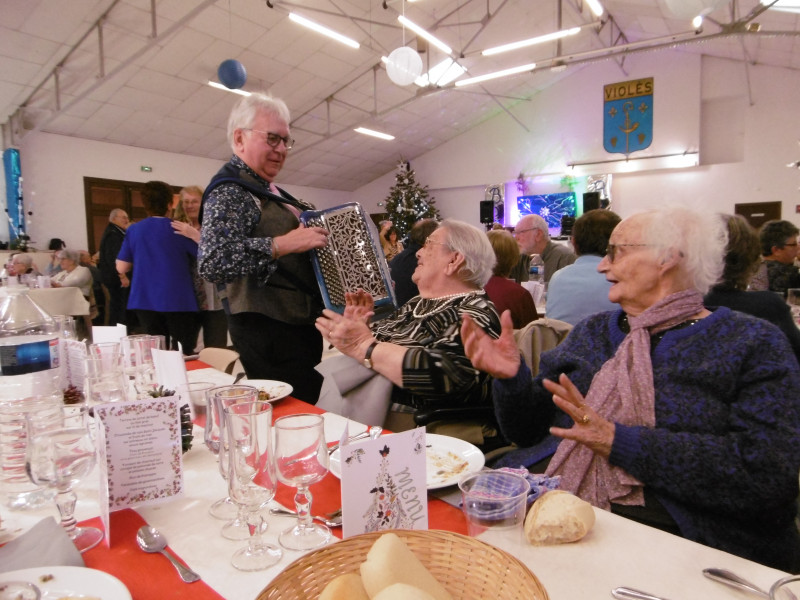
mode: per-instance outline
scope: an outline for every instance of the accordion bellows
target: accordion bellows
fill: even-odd
[[[378,236],[377,230],[358,203],[348,203],[334,208],[312,211],[304,211],[299,220],[307,226],[320,227],[329,231],[328,246],[311,251],[312,263],[326,308],[342,313],[345,306],[345,293],[363,289],[374,298],[376,316],[393,311],[397,306],[388,266]]]

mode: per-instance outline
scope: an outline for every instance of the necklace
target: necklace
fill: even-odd
[[[447,308],[449,300],[468,296],[479,292],[483,290],[473,290],[471,291],[452,294],[430,299],[424,298],[416,305],[412,311],[412,315],[416,318],[423,318],[438,313]],[[426,312],[418,312],[418,310],[423,303],[429,304],[431,303],[436,305]]]

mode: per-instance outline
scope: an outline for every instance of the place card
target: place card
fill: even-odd
[[[94,406],[94,412],[99,420],[98,435],[98,463],[100,474],[100,497],[101,516],[106,532],[106,542],[110,547],[111,539],[109,513],[126,508],[156,504],[182,496],[184,488],[182,462],[181,428],[178,401],[175,397],[162,397],[153,399],[111,403]]]
[[[92,340],[95,344],[111,342],[119,342],[123,337],[127,336],[127,327],[123,324],[118,324],[114,326],[92,326]]]
[[[188,383],[186,368],[182,353],[178,351],[173,351],[156,349],[152,349],[151,352],[155,373],[155,379],[157,384],[169,390],[177,391],[180,385]],[[187,397],[185,403],[190,404]]]
[[[341,490],[343,513],[343,537],[389,529],[428,529],[428,512],[426,478],[426,445],[425,428],[420,427],[401,433],[383,436],[378,439],[352,443],[340,447]]]

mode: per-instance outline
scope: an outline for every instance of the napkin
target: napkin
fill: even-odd
[[[0,548],[0,572],[4,572],[23,569],[50,566],[71,566],[84,567],[86,563],[64,529],[53,517],[47,517],[39,522],[28,531]]]
[[[525,469],[521,468],[518,469],[514,468],[504,467],[495,470],[498,471],[512,473],[525,477],[530,485],[530,490],[527,499],[527,503],[529,506],[545,492],[559,488],[561,476],[558,475],[549,477],[545,475],[531,473]]]

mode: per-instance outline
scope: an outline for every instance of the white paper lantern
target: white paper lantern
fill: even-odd
[[[394,50],[389,54],[386,66],[388,76],[394,83],[400,86],[406,86],[411,84],[421,75],[423,66],[422,60],[418,53],[409,47],[403,46]]]

